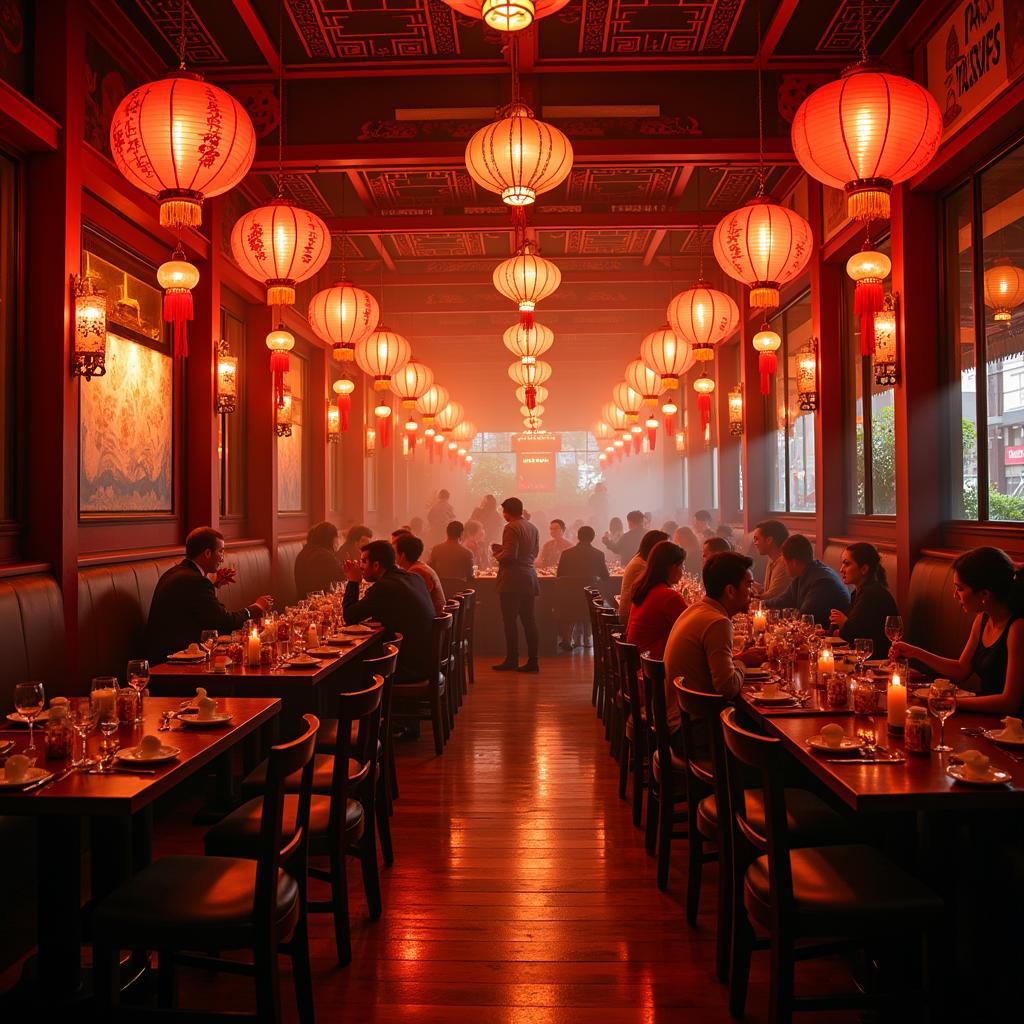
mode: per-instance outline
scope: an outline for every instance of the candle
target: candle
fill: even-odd
[[[767,625],[767,616],[765,610],[759,609],[753,613],[752,620],[752,631],[755,636],[765,633]]]
[[[250,633],[247,643],[246,656],[246,665],[249,667],[258,667],[260,663],[260,651],[261,645],[259,635],[254,628]]]
[[[315,648],[318,644],[318,638],[315,624],[310,624],[308,628],[307,637],[307,648]]]
[[[819,653],[817,665],[819,676],[833,673],[835,669],[835,661],[831,648],[825,646]]]
[[[907,703],[907,695],[906,688],[902,683],[899,675],[894,672],[887,690],[887,724],[889,729],[896,731],[902,730],[905,719]]]

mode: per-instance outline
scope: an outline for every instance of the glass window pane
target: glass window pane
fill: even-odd
[[[866,428],[863,402],[864,358],[861,354],[861,340],[860,317],[855,314],[855,281],[843,274],[844,328],[843,342],[845,361],[844,394],[844,434],[846,441],[847,480],[846,484],[848,509],[852,514],[866,514],[864,433]]]
[[[236,375],[236,412],[219,415],[218,449],[220,468],[219,478],[220,494],[220,513],[224,516],[241,514],[244,509],[245,422],[243,389],[244,381],[245,323],[222,307],[221,312],[221,335],[228,353],[238,359],[238,371]]]
[[[797,369],[800,350],[812,339],[811,305],[809,293],[788,308],[784,316],[785,328],[784,341],[786,381],[789,467],[789,512],[807,512],[815,510],[815,473],[814,450],[816,413],[799,410]]]
[[[0,155],[0,519],[10,520],[14,512],[13,489],[14,480],[13,459],[15,450],[14,435],[14,396],[16,309],[16,237],[15,214],[17,207],[15,163]]]
[[[872,382],[871,411],[871,447],[872,515],[894,515],[896,510],[895,485],[894,391],[892,387],[880,388]]]
[[[285,376],[285,385],[291,389],[292,399],[292,424],[290,436],[277,437],[278,484],[278,512],[300,512],[304,509],[305,487],[303,431],[303,420],[305,389],[305,360],[291,352],[289,369]]]
[[[950,424],[949,467],[950,515],[955,519],[975,519],[978,515],[977,488],[977,441],[973,287],[973,250],[970,185],[966,185],[947,199],[945,213],[945,283],[948,349],[950,362],[948,411]]]
[[[786,400],[784,347],[777,354],[777,372],[769,378],[769,394],[766,399],[765,442],[768,463],[767,474],[769,485],[769,508],[774,511],[786,511],[786,426],[788,417]],[[770,321],[771,328],[781,335],[784,331],[784,318],[780,313]]]

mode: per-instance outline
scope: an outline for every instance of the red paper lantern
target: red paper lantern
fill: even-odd
[[[255,134],[252,123],[241,104],[231,95],[194,74],[180,70],[130,91],[121,101],[110,123],[110,152],[119,171],[133,185],[159,200],[161,225],[176,228],[200,226],[202,199],[222,194],[240,183],[251,167],[255,151]]]
[[[495,268],[492,278],[495,289],[515,303],[521,314],[520,322],[526,329],[534,325],[533,312],[537,303],[548,297],[556,291],[561,281],[561,273],[557,265],[535,252],[533,243],[526,242],[519,253],[503,261]]]
[[[163,311],[163,319],[172,325],[173,341],[173,352],[175,357],[186,357],[188,353],[187,344],[187,322],[193,320],[194,310],[192,290],[199,282],[200,276],[198,269],[186,260],[183,250],[179,247],[172,255],[171,259],[160,265],[157,271],[157,281],[164,290]]]
[[[313,331],[324,341],[331,344],[333,358],[338,361],[351,361],[354,357],[355,346],[374,331],[378,324],[380,313],[378,303],[371,293],[346,281],[339,281],[330,287],[317,292],[310,301],[307,316]]]
[[[764,395],[768,395],[770,391],[770,378],[777,371],[777,358],[776,353],[781,346],[782,340],[767,322],[762,324],[761,330],[753,336],[752,343],[754,349],[759,352],[760,391]]]
[[[266,344],[271,353],[271,361],[270,368],[273,376],[276,404],[279,409],[284,407],[284,377],[289,368],[289,358],[288,353],[294,348],[295,342],[294,336],[284,328],[283,324],[279,323],[277,327],[266,336]]]
[[[337,405],[340,417],[340,430],[345,433],[349,427],[349,419],[351,408],[351,396],[355,388],[354,382],[347,378],[341,378],[333,383],[332,388],[337,396]]]
[[[374,378],[374,389],[380,391],[389,389],[393,375],[409,362],[411,355],[411,345],[403,336],[383,326],[379,326],[371,335],[358,343],[354,354],[356,363],[364,373]]]
[[[715,389],[715,383],[713,379],[702,376],[693,382],[693,388],[697,395],[697,402],[702,430],[707,437],[711,413],[711,396]]]
[[[926,88],[911,80],[861,63],[849,69],[839,80],[826,84],[807,97],[794,115],[791,132],[793,151],[800,165],[810,176],[827,185],[846,190],[848,215],[857,220],[888,219],[892,185],[910,178],[930,162],[942,139],[942,115],[937,102]]]
[[[698,280],[694,286],[676,295],[669,304],[667,314],[672,330],[689,344],[694,361],[707,362],[713,358],[713,347],[730,336],[739,324],[740,315],[738,307],[734,300],[724,292],[708,287],[703,280]]]
[[[662,387],[669,389],[677,389],[679,384],[679,377],[686,373],[694,363],[690,342],[676,332],[667,323],[660,328],[646,335],[640,345],[640,358],[643,362],[661,375]]]
[[[866,244],[865,248],[850,258],[846,266],[848,276],[856,282],[854,297],[854,312],[861,320],[861,352],[863,356],[871,356],[875,351],[874,314],[882,309],[884,294],[883,282],[891,271],[891,262],[885,254],[869,249]]]
[[[525,404],[532,409],[537,405],[537,388],[551,377],[552,369],[549,363],[542,360],[538,360],[530,365],[519,362],[511,364],[508,371],[510,378],[518,385],[524,389]]]

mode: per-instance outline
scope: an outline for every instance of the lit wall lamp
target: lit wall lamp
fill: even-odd
[[[92,377],[105,375],[106,332],[106,296],[96,290],[96,278],[87,276],[72,275],[75,303],[75,330],[73,346],[71,371],[73,376],[82,376],[88,382]]]
[[[327,439],[330,444],[337,444],[340,436],[340,427],[341,415],[337,405],[328,400],[326,401],[327,414]]]
[[[223,414],[230,414],[236,412],[238,395],[238,358],[229,353],[226,341],[222,339],[219,344],[218,352],[215,406],[217,412]]]
[[[730,435],[739,436],[743,434],[743,399],[742,384],[738,384],[727,394],[729,427]]]
[[[816,339],[812,339],[798,352],[797,371],[797,389],[799,409],[803,411],[815,411],[818,407],[819,402],[818,389],[818,367],[817,344]]]
[[[366,428],[365,445],[365,452],[366,456],[373,456],[376,451],[376,430],[373,428]]]
[[[898,295],[891,294],[886,296],[881,310],[874,314],[875,340],[875,349],[873,357],[873,368],[875,384],[881,387],[895,386],[898,382],[899,374],[897,336],[897,319]]]
[[[686,435],[685,431],[677,431],[675,435],[675,449],[677,454],[684,455],[686,452]]]
[[[292,437],[293,411],[293,396],[290,388],[285,385],[281,401],[275,405],[275,429],[278,437]]]

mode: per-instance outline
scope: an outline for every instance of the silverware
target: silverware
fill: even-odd
[[[1008,758],[1016,763],[1024,763],[1024,756],[1014,753],[985,734],[985,730],[980,727],[961,727],[961,733],[973,738],[982,738],[995,747]]]
[[[905,762],[906,758],[898,755],[892,755],[881,757],[869,757],[853,758],[849,757],[833,758],[824,758],[825,763],[842,764],[893,764]]]
[[[158,773],[159,769],[153,768],[137,768],[132,766],[122,765],[113,765],[110,769],[106,770],[92,769],[88,770],[85,774],[97,774],[104,775],[119,772],[140,775],[154,775]]]
[[[20,792],[33,792],[51,784],[62,780],[77,771],[77,768],[70,767],[60,772],[39,780],[23,788]]]

